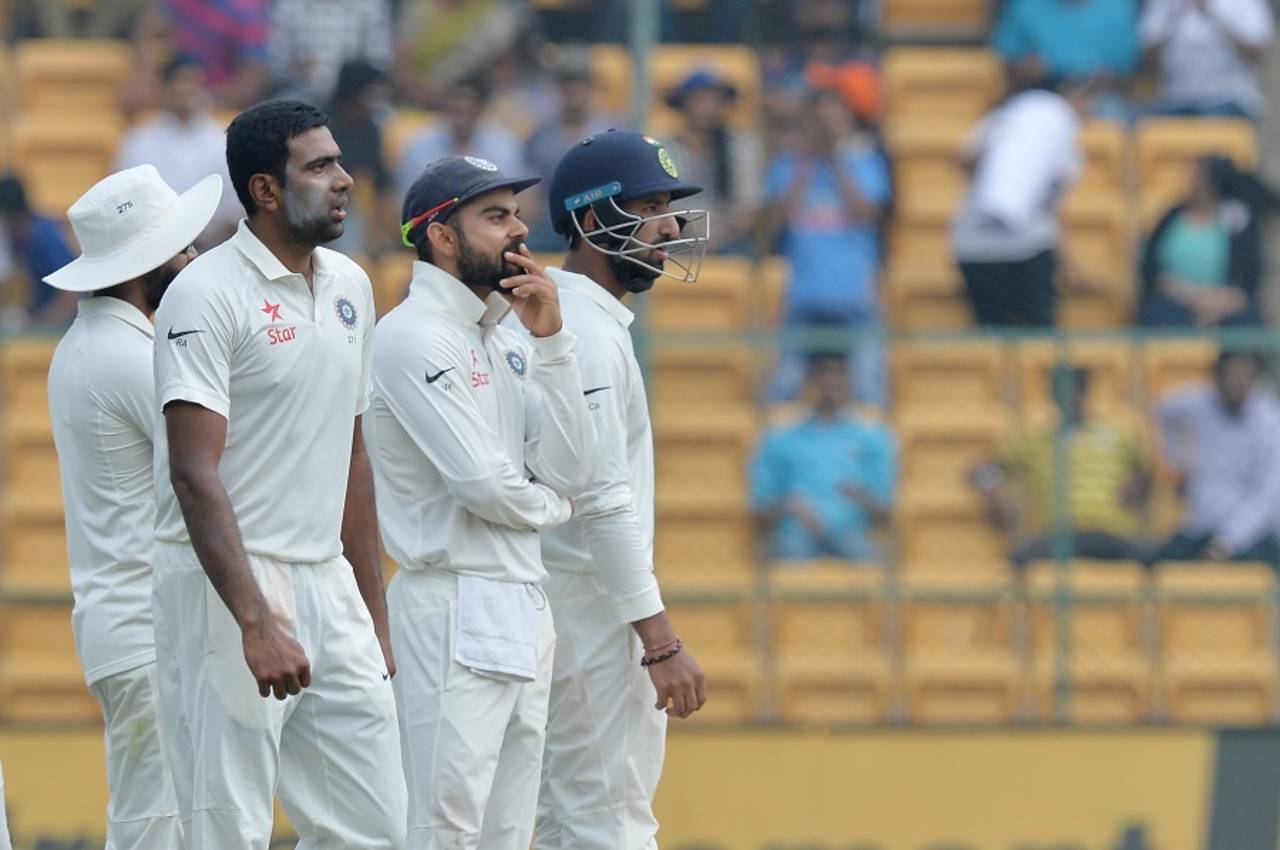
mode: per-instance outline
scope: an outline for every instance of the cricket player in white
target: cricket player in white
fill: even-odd
[[[379,322],[374,346],[374,403],[366,419],[377,477],[381,529],[388,552],[402,567],[388,589],[393,644],[402,669],[395,683],[410,801],[408,843],[410,850],[528,850],[534,825],[554,644],[553,623],[544,593],[538,531],[564,523],[572,515],[569,498],[587,484],[595,442],[574,354],[574,338],[563,329],[554,285],[522,245],[529,229],[519,220],[516,194],[538,179],[505,179],[491,162],[473,157],[450,157],[431,163],[409,191],[404,204],[403,238],[418,251],[408,298]],[[498,325],[510,311],[533,338]]]
[[[175,655],[181,678],[177,706],[166,706],[186,719],[190,733],[189,765],[174,757],[180,801],[186,796],[192,822],[187,838],[193,850],[265,850],[270,842],[275,791],[301,838],[299,849],[399,850],[404,842],[406,802],[391,677],[395,673],[381,580],[371,470],[358,419],[367,406],[374,309],[369,279],[351,259],[317,246],[340,236],[351,181],[321,112],[298,101],[260,103],[237,117],[228,128],[227,158],[236,192],[249,215],[231,240],[199,257],[176,279],[157,314],[156,387],[167,438],[157,441],[156,603],[176,640],[162,650]]]
[[[653,799],[662,770],[667,715],[686,718],[706,702],[705,677],[665,612],[653,566],[654,514],[653,442],[645,388],[628,329],[634,317],[621,299],[648,290],[663,273],[690,282],[696,278],[708,236],[707,213],[700,210],[673,211],[669,204],[701,190],[679,180],[675,165],[660,142],[637,133],[609,130],[576,144],[558,164],[548,192],[553,225],[571,244],[564,268],[547,270],[558,285],[565,325],[578,337],[584,387],[599,443],[590,487],[577,498],[572,521],[543,535],[543,556],[549,575],[546,585],[558,634],[535,847],[539,850],[642,850],[657,847]]]
[[[213,174],[179,197],[151,166],[145,164],[104,178],[71,206],[67,214],[82,250],[81,256],[44,279],[57,289],[94,294],[79,301],[77,317],[58,345],[48,375],[48,393],[54,440],[60,464],[74,604],[72,626],[88,686],[103,710],[109,793],[107,846],[116,850],[171,850],[184,844],[157,703],[157,668],[151,605],[154,516],[153,439],[157,416],[152,364],[154,333],[150,318],[169,284],[195,254],[192,244],[210,222],[221,198],[222,180]]]

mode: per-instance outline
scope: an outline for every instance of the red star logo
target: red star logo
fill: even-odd
[[[279,304],[273,304],[264,298],[264,306],[261,311],[262,312],[270,317],[273,322],[277,322],[282,321],[280,313],[281,305]]]

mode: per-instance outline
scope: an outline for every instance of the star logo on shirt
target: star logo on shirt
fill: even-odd
[[[264,306],[261,312],[270,317],[273,322],[283,321],[280,314],[281,304],[273,304],[264,298]]]

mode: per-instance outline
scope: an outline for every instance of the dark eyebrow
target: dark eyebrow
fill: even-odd
[[[340,155],[328,155],[315,158],[304,165],[303,168],[308,169],[324,164],[334,163],[340,161],[341,157]]]
[[[497,205],[493,205],[483,209],[480,214],[486,216],[492,213],[507,213],[518,214],[518,207],[513,210],[509,207]]]

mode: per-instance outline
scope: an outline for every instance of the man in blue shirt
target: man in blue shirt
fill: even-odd
[[[36,212],[30,207],[23,184],[15,175],[0,176],[0,227],[11,251],[13,260],[20,277],[25,276],[29,291],[21,300],[26,313],[25,321],[28,325],[49,326],[68,324],[75,318],[77,299],[76,293],[60,292],[43,282],[45,277],[76,258],[59,222]]]
[[[809,388],[815,402],[810,416],[802,422],[768,432],[761,443],[751,471],[752,503],[761,531],[769,535],[767,549],[771,557],[784,560],[804,560],[826,556],[859,562],[877,557],[872,531],[887,527],[895,497],[897,473],[897,442],[888,427],[859,419],[848,411],[848,379],[846,358],[840,353],[822,352],[810,356]]]
[[[804,151],[780,153],[769,166],[766,178],[766,194],[773,227],[781,236],[781,252],[790,261],[791,273],[786,299],[785,322],[792,326],[833,325],[870,332],[879,327],[881,312],[878,279],[880,264],[880,227],[892,196],[888,165],[870,134],[859,132],[851,110],[837,90],[816,91],[808,109],[809,125]],[[882,351],[869,339],[854,349],[855,394],[859,401],[882,405],[887,402]],[[804,359],[792,353],[781,361],[773,394],[780,399],[794,398],[804,377]]]
[[[1096,99],[1095,111],[1119,116],[1124,110],[1124,85],[1137,69],[1141,54],[1138,23],[1138,3],[1133,0],[1007,0],[993,30],[992,45],[1005,62],[1012,83],[1018,88],[1050,77],[1093,78],[1112,95]]]

